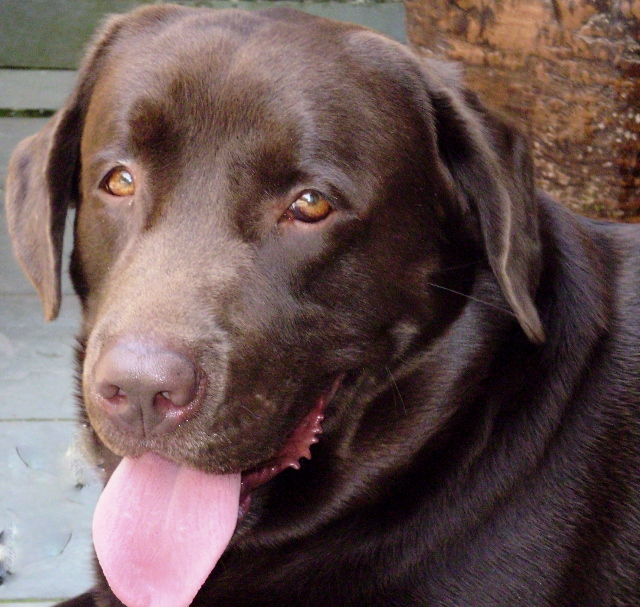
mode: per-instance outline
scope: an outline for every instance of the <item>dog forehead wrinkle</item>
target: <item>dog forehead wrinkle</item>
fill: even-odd
[[[89,140],[108,141],[113,133],[125,131],[132,120],[143,126],[145,118],[151,122],[146,130],[151,134],[154,130],[154,113],[156,124],[159,117],[174,116],[180,108],[178,96],[186,96],[192,107],[207,107],[207,87],[198,86],[199,78],[195,77],[196,73],[207,71],[211,75],[217,75],[225,61],[224,57],[229,54],[224,48],[224,40],[219,36],[202,41],[189,36],[176,39],[173,31],[178,24],[174,23],[148,37],[146,45],[141,46],[138,40],[125,38],[120,40],[110,50],[108,58],[101,70],[91,98],[88,116],[98,114],[88,125],[95,133]],[[166,112],[149,112],[149,108],[153,109],[165,106]],[[208,61],[202,61],[202,49],[207,51]],[[210,76],[206,85],[211,86],[212,80]],[[189,126],[189,120],[180,126]],[[190,127],[187,132],[195,131]],[[188,82],[188,86],[180,86]]]
[[[160,100],[186,101],[196,106],[203,101],[207,104],[220,88],[234,90],[238,77],[243,76],[245,85],[250,75],[255,89],[259,83],[273,82],[276,78],[275,73],[266,77],[271,71],[283,73],[282,59],[272,66],[275,70],[252,69],[263,60],[266,48],[245,49],[251,46],[251,38],[237,35],[235,31],[219,26],[214,19],[207,19],[205,14],[193,18],[175,23],[159,32],[141,48],[137,40],[129,40],[116,52],[112,51],[112,66],[117,72],[118,88],[137,90],[143,90],[148,97]],[[248,95],[237,109],[241,110],[252,99]],[[250,60],[246,61],[239,57],[248,53]],[[243,88],[242,94],[250,92]]]
[[[219,133],[250,124],[268,132],[286,115],[294,119],[302,132],[316,142],[316,154],[326,147],[334,159],[355,158],[366,159],[365,149],[377,149],[375,145],[358,145],[359,139],[381,137],[380,129],[371,129],[380,113],[380,99],[372,95],[365,82],[347,76],[357,68],[353,57],[343,51],[333,49],[323,54],[312,53],[308,47],[318,42],[316,38],[310,37],[305,45],[296,46],[297,38],[281,40],[283,32],[273,32],[274,38],[252,40],[234,50],[229,56],[218,58],[218,70],[199,67],[183,69],[173,84],[184,91],[188,90],[190,98],[183,100],[192,105],[199,100],[208,103],[212,129]],[[358,107],[358,120],[353,110],[354,105]],[[271,120],[272,125],[265,125],[265,119]]]
[[[231,158],[227,180],[240,191],[252,185],[261,185],[267,180],[281,188],[282,179],[274,177],[273,166],[284,167],[282,155],[287,150],[292,153],[290,174],[294,173],[296,152],[304,171],[312,175],[322,175],[330,184],[337,176],[343,186],[337,188],[353,200],[370,201],[384,177],[378,167],[394,165],[380,155],[383,149],[393,156],[404,149],[402,129],[392,129],[393,116],[387,116],[388,128],[378,129],[381,108],[387,105],[367,88],[366,82],[351,78],[328,79],[327,73],[353,71],[354,58],[347,51],[335,50],[320,58],[300,44],[302,32],[294,30],[286,40],[280,33],[267,45],[264,37],[238,44],[234,42],[211,62],[195,61],[195,52],[206,48],[208,55],[219,47],[218,32],[208,40],[171,48],[171,58],[154,62],[152,68],[136,69],[136,59],[120,53],[111,61],[111,73],[107,72],[99,90],[105,90],[107,116],[115,106],[120,117],[128,105],[131,146],[144,155],[151,155],[166,178],[183,168],[215,158],[220,162]],[[122,79],[132,82],[136,78],[137,98],[130,98],[128,93],[116,102],[108,93]],[[107,133],[122,129],[120,123],[107,129],[99,116],[94,122]],[[169,162],[178,146],[181,150],[175,162]],[[179,72],[174,69],[174,63],[182,65]],[[352,107],[358,106],[357,116]]]

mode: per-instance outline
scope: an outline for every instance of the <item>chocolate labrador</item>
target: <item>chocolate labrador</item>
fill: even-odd
[[[41,132],[23,142],[12,156],[6,206],[16,254],[42,297],[47,319],[56,318],[60,300],[61,243],[67,208],[76,208],[71,274],[84,311],[78,351],[81,419],[92,427],[90,440],[108,480],[94,517],[94,542],[99,563],[96,587],[67,605],[148,607],[459,606],[637,606],[640,602],[640,233],[637,227],[600,223],[575,216],[534,188],[528,145],[507,121],[486,110],[450,65],[427,59],[371,30],[279,9],[254,14],[157,5],[111,19],[93,43],[69,100]]]

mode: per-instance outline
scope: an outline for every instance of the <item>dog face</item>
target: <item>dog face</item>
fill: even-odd
[[[427,181],[417,173],[433,154],[435,142],[419,132],[422,117],[416,104],[400,109],[408,128],[396,129],[386,111],[403,92],[398,85],[367,87],[373,68],[347,51],[348,40],[330,51],[319,34],[312,46],[302,45],[297,27],[279,34],[275,45],[266,43],[283,24],[257,27],[248,44],[232,23],[212,40],[207,31],[183,48],[182,37],[154,39],[132,63],[122,58],[134,56],[130,38],[112,45],[88,104],[80,145],[81,172],[74,273],[80,291],[86,290],[87,345],[83,376],[84,398],[91,421],[107,445],[119,455],[136,455],[150,449],[213,471],[247,470],[271,459],[321,395],[330,390],[339,375],[388,360],[393,349],[388,324],[406,317],[407,303],[419,298],[425,276],[438,261],[434,213],[418,213],[415,190],[427,191],[434,207],[447,197],[446,185],[437,166]],[[115,423],[98,393],[102,363],[111,348],[176,352],[193,365],[196,385],[187,418],[169,432],[144,426],[138,433]],[[313,69],[334,74],[336,85],[307,76]],[[108,188],[124,176],[132,183],[118,196]],[[426,322],[437,306],[435,298],[417,313]],[[429,234],[420,250],[413,245],[419,234]],[[364,118],[350,126],[354,106]],[[359,81],[350,82],[349,72],[360,72]],[[380,216],[397,214],[393,222]],[[401,192],[399,203],[389,204]],[[152,57],[164,58],[155,66]]]
[[[310,414],[324,415],[325,449],[343,457],[358,432],[374,458],[380,454],[375,439],[391,432],[386,411],[365,414],[366,405],[408,354],[434,342],[462,312],[466,301],[453,292],[471,294],[481,265],[487,269],[490,296],[511,313],[500,322],[518,323],[533,342],[544,338],[533,300],[541,267],[529,160],[520,137],[465,93],[448,67],[416,58],[408,49],[368,30],[279,10],[258,14],[195,11],[176,7],[151,7],[112,20],[97,39],[81,71],[76,91],[43,131],[21,144],[11,162],[7,199],[9,221],[17,255],[43,298],[47,319],[57,315],[62,232],[67,207],[77,207],[71,277],[83,304],[81,400],[100,442],[118,456],[135,457],[148,451],[210,473],[259,471],[285,454],[295,463],[318,429],[306,423]]]

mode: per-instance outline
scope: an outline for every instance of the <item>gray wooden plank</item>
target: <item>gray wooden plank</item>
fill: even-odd
[[[73,447],[77,430],[74,422],[5,422],[0,422],[0,524],[3,567],[10,572],[0,587],[0,602],[30,600],[52,601],[85,592],[92,584],[90,527],[93,509],[101,488],[98,476],[81,460],[81,449]]]
[[[0,420],[41,419],[75,419],[75,384],[73,378],[75,336],[80,317],[79,304],[75,296],[64,297],[60,317],[49,325],[43,320],[40,302],[36,296],[24,297],[0,295],[0,382],[4,388],[0,392]]]
[[[5,69],[0,71],[0,110],[53,110],[61,107],[72,88],[76,78],[76,71],[68,70],[27,70]]]

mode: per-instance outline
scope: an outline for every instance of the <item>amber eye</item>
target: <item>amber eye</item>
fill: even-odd
[[[119,197],[127,197],[132,196],[135,192],[135,183],[132,174],[124,167],[120,166],[115,168],[110,171],[101,183],[101,187],[111,195]]]
[[[287,210],[287,215],[296,220],[308,223],[318,222],[326,218],[333,210],[331,205],[327,199],[320,193],[312,190],[309,190],[301,194],[291,206]]]

